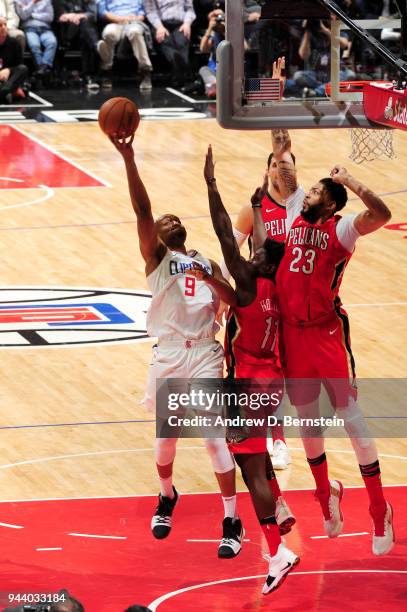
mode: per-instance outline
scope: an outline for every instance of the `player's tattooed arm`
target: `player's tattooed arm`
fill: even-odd
[[[264,176],[262,187],[257,188],[251,198],[251,202],[253,213],[253,247],[255,251],[263,245],[268,235],[264,223],[262,212],[262,206],[261,204],[268,187],[268,175],[267,172]]]
[[[240,251],[233,233],[233,227],[229,216],[224,206],[220,195],[216,185],[216,180],[214,174],[214,165],[211,145],[209,145],[204,168],[204,175],[208,188],[208,195],[210,211],[213,226],[220,243],[224,259],[227,267],[236,282],[244,284],[248,275],[248,269],[246,260],[240,255]]]
[[[129,190],[132,206],[137,218],[137,226],[140,249],[142,255],[149,269],[148,273],[154,269],[164,257],[167,250],[166,246],[159,240],[155,223],[153,216],[149,197],[143,182],[139,174],[134,157],[134,150],[132,144],[133,137],[129,140],[117,137],[111,137],[110,139],[118,151],[122,155],[125,165]]]
[[[277,164],[278,180],[281,195],[283,199],[287,198],[297,190],[298,186],[296,170],[293,158],[291,152],[291,141],[288,130],[284,129],[273,129],[271,133],[272,141],[273,154]]]
[[[365,235],[376,231],[391,219],[391,212],[381,198],[366,186],[355,178],[343,167],[336,165],[331,172],[331,177],[333,181],[341,184],[353,191],[362,201],[365,205],[367,209],[357,215],[354,222],[354,226],[360,235]]]

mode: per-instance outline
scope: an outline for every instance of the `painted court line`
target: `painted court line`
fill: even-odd
[[[49,548],[37,548],[34,550],[39,551],[58,551],[63,550],[62,547],[51,547]]]
[[[144,452],[152,452],[156,450],[152,447],[145,447],[147,448],[123,449],[118,449],[102,451],[96,451],[70,454],[55,456],[42,457],[13,463],[0,465],[0,469],[7,469],[23,465],[27,465],[74,458],[82,457],[99,456],[115,454],[135,453]],[[191,446],[178,446],[177,452],[184,450],[207,450],[204,445],[195,445]],[[403,456],[379,453],[379,458],[387,458],[403,460],[407,460],[407,456]],[[327,449],[327,452],[333,453],[354,454],[354,450],[331,449]],[[302,448],[290,448],[291,451],[295,451],[304,452]],[[306,488],[305,490],[310,490]]]
[[[39,198],[26,202],[18,204],[0,207],[0,211],[18,208],[25,207],[41,203],[51,198],[54,194],[54,190],[45,185],[40,185],[36,186],[46,192]]]
[[[357,533],[353,533],[341,534],[337,537],[348,537],[366,535],[371,535],[367,532],[361,532]],[[328,536],[326,535],[323,535],[319,536],[310,536],[310,539],[328,539]]]
[[[164,594],[148,604],[148,608],[153,612],[155,612],[161,603],[178,595],[198,589],[204,588],[210,586],[214,586],[227,583],[264,578],[267,574],[259,574],[261,575],[245,576],[208,582],[194,585],[186,587]],[[287,577],[291,579],[296,576],[334,574],[407,574],[407,570],[354,570],[328,570],[308,571],[300,572],[296,571],[292,572]]]
[[[68,534],[69,536],[78,537],[90,538],[103,539],[124,540],[128,538],[124,536],[113,536],[105,535],[91,534],[77,533],[73,532]]]
[[[219,539],[187,539],[186,542],[193,543],[219,543]],[[243,542],[249,542],[252,540],[248,539],[243,539]]]
[[[43,142],[39,139],[26,132],[22,129],[15,126],[12,128],[21,133],[26,138],[35,142],[52,153],[56,156],[62,159],[71,165],[75,167],[85,174],[86,174],[99,182],[106,187],[111,187],[111,185],[104,180],[100,178],[87,169],[84,168],[71,159],[70,159],[49,145]]]
[[[47,498],[18,499],[0,500],[0,504],[11,503],[26,503],[56,501],[64,501],[117,499],[133,499],[149,497],[154,498],[158,497],[156,492],[154,493],[141,493],[130,495],[114,495],[92,496],[63,497]],[[214,495],[219,496],[219,491],[201,491],[195,492],[179,491],[183,496],[190,495]],[[284,492],[315,491],[315,487],[297,487],[295,488],[284,488]],[[387,484],[381,485],[384,487],[394,488],[399,487],[407,487],[407,484]],[[350,485],[345,487],[345,489],[365,489],[364,485]],[[247,493],[247,490],[238,490],[237,493]]]
[[[24,527],[22,526],[11,524],[0,522],[0,526],[15,529],[23,529]]]

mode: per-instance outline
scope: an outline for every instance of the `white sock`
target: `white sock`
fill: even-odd
[[[224,507],[224,518],[228,517],[233,518],[236,516],[236,502],[237,500],[236,495],[228,497],[223,497],[222,495],[222,499]]]
[[[160,482],[160,492],[162,496],[168,497],[172,499],[174,498],[173,486],[173,482],[172,475],[167,478],[159,478]]]

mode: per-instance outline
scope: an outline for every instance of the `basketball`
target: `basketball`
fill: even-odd
[[[107,136],[117,136],[126,138],[130,136],[137,130],[140,120],[139,112],[135,104],[127,98],[121,97],[116,97],[108,100],[101,106],[98,116],[98,121],[101,129]]]

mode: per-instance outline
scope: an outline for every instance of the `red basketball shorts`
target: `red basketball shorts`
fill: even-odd
[[[300,327],[282,322],[280,356],[284,371],[287,390],[291,403],[296,406],[303,406],[316,400],[319,396],[321,389],[321,382],[325,386],[333,408],[347,407],[349,402],[349,396],[356,398],[356,393],[354,385],[355,373],[355,364],[351,350],[348,317],[342,309],[339,313],[333,315],[332,319],[323,324]]]
[[[282,399],[284,394],[284,384],[283,373],[280,367],[275,364],[271,363],[265,365],[263,361],[258,363],[242,364],[235,366],[235,379],[244,379],[250,381],[247,386],[247,392],[250,394],[266,393],[274,396],[273,403],[273,411],[277,410],[278,406]],[[232,442],[228,441],[228,448],[234,454],[254,454],[267,452],[267,437],[250,437],[250,432],[249,430],[248,437],[239,442]],[[257,414],[254,411],[246,410],[246,417],[255,417],[267,418],[268,411],[263,411]],[[246,391],[246,385],[241,389]],[[280,400],[275,399],[278,396]]]

